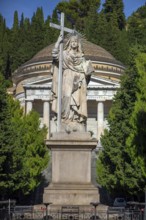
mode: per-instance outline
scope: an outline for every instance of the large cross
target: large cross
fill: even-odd
[[[61,113],[62,105],[61,101],[62,95],[62,72],[63,56],[63,40],[60,44],[60,49],[59,64],[59,68],[58,85],[58,108],[57,125],[57,131],[59,132],[61,129]],[[77,33],[77,31],[75,31],[75,30],[64,27],[64,13],[61,13],[61,16],[60,25],[54,24],[55,23],[50,23],[50,27],[52,27],[60,30],[60,33],[62,36],[64,40],[64,32],[73,33]]]

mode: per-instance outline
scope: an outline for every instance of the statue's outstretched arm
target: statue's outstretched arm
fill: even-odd
[[[53,60],[56,61],[54,60],[58,61],[59,57],[59,48],[60,44],[63,40],[63,36],[60,34],[56,43],[55,44],[54,49],[52,51]]]
[[[59,49],[59,46],[62,41],[63,43],[63,38],[62,34],[60,34],[56,43],[55,44],[55,49]]]

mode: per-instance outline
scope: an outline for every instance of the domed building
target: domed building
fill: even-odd
[[[111,54],[101,47],[94,44],[85,40],[84,40],[82,45],[86,60],[91,60],[93,66],[95,70],[94,74],[91,77],[87,90],[87,105],[88,109],[87,130],[93,133],[93,137],[97,138],[99,141],[100,136],[103,132],[104,128],[107,127],[107,116],[111,107],[113,98],[117,90],[120,86],[120,77],[124,72],[125,68],[122,63],[116,60]],[[16,70],[13,75],[13,82],[15,86],[15,98],[19,100],[21,104],[24,108],[26,113],[27,113],[33,109],[39,113],[42,124],[46,124],[48,128],[48,139],[51,133],[56,131],[56,122],[54,118],[53,112],[51,110],[51,93],[52,77],[51,73],[52,57],[51,53],[54,46],[53,44],[46,47],[36,54],[32,59],[25,63]]]

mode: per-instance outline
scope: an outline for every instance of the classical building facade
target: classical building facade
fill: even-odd
[[[88,85],[87,96],[88,114],[87,127],[87,131],[91,131],[94,137],[99,140],[100,136],[108,125],[106,119],[108,114],[111,107],[113,98],[117,90],[120,86],[120,77],[124,72],[125,68],[122,63],[118,61],[108,52],[104,49],[90,42],[83,40],[83,49],[85,56],[86,60],[91,60],[93,66],[95,70]],[[51,72],[52,56],[51,54],[54,44],[46,47],[35,55],[32,59],[25,63],[16,70],[13,75],[13,81],[15,89],[15,98],[19,100],[26,113],[28,113],[33,109],[39,113],[42,126],[44,123],[48,128],[48,138],[50,138],[52,132],[56,132],[56,121],[54,120],[54,116],[51,110],[51,93],[52,77]]]

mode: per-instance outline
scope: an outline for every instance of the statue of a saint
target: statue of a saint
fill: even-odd
[[[87,84],[91,75],[94,70],[92,66],[91,61],[86,61],[83,52],[81,48],[81,43],[78,35],[72,35],[68,40],[64,48],[63,52],[63,56],[62,63],[63,61],[62,82],[62,105],[61,114],[62,126],[67,132],[68,128],[71,131],[85,131],[85,127],[87,116],[87,97],[86,99],[87,91]],[[52,52],[53,60],[53,69],[52,67],[53,72],[52,93],[52,109],[57,115],[57,102],[58,80],[59,54],[59,46],[63,39],[61,34],[58,39]]]

